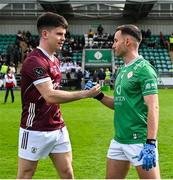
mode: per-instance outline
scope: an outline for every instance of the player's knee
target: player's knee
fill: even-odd
[[[34,174],[34,173],[33,169],[25,169],[25,170],[18,172],[17,179],[32,179],[32,178]]]
[[[61,178],[66,179],[73,179],[74,178],[73,175],[73,171],[72,167],[65,167],[67,168],[63,168],[60,173],[61,177]]]

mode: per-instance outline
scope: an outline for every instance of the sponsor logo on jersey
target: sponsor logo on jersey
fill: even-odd
[[[118,85],[116,89],[117,95],[120,95],[121,93],[121,85]]]
[[[153,88],[157,87],[157,84],[153,83],[151,83],[151,87]]]
[[[125,97],[123,96],[116,96],[115,99],[115,101],[121,102],[125,101]]]
[[[118,96],[115,96],[115,104],[117,105],[121,105],[123,104],[121,103],[125,101],[125,97],[124,96],[120,96],[121,94],[121,85],[118,85],[116,89],[116,92]]]
[[[137,139],[138,137],[136,133],[133,133],[133,139]]]
[[[56,76],[58,73],[58,71],[59,67],[57,66],[53,66],[50,68],[50,72],[55,74]],[[60,71],[60,70],[59,69],[59,71]]]
[[[147,83],[145,87],[145,89],[150,89],[151,87],[150,83]]]
[[[146,91],[148,89],[154,89],[158,86],[157,85],[156,83],[147,83],[145,86]]]

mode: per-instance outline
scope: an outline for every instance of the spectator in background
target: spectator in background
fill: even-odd
[[[27,31],[25,35],[25,40],[27,44],[27,46],[29,46],[32,38],[32,36],[30,32],[31,31]]]
[[[98,41],[98,34],[96,32],[93,36],[93,41]]]
[[[165,41],[164,36],[162,32],[160,32],[160,46],[161,48],[165,48]]]
[[[90,71],[89,70],[85,70],[84,73],[84,75],[86,82],[90,79]]]
[[[24,52],[24,60],[28,55],[29,53],[33,51],[33,49],[31,45],[29,45]]]
[[[98,82],[98,75],[97,70],[94,70],[93,75],[93,82]]]
[[[10,67],[9,69],[8,67],[7,74],[5,74],[4,78],[5,82],[6,94],[5,92],[4,105],[7,101],[8,96],[9,94],[9,90],[11,93],[11,100],[13,104],[14,100],[14,96],[13,89],[14,88],[16,84],[16,80],[14,75]]]
[[[109,68],[106,68],[105,75],[105,84],[110,85],[111,72],[110,72]]]
[[[15,65],[16,72],[17,72],[17,68],[19,63],[21,59],[21,57],[20,48],[16,45],[14,45],[13,52],[13,61]]]
[[[9,45],[8,46],[6,52],[6,63],[9,67],[11,62],[12,61],[13,55],[13,48],[11,44]]]
[[[141,29],[142,38],[145,38],[146,37],[146,33],[145,30]]]
[[[3,59],[0,53],[0,71],[3,63]]]
[[[101,36],[103,35],[103,32],[104,30],[101,24],[100,24],[97,29],[98,35]]]
[[[149,29],[147,29],[146,34],[146,38],[150,38],[152,33],[151,34],[151,30]]]
[[[141,32],[142,36],[142,41],[140,45],[141,46],[143,44],[147,45],[146,34],[146,33],[142,28]]]
[[[22,63],[25,57],[25,53],[28,47],[27,46],[27,42],[26,44],[25,40],[21,41],[20,40],[21,53],[21,61]]]
[[[85,46],[81,43],[78,43],[78,50],[83,50],[83,46]]]
[[[71,69],[67,68],[66,69],[66,75],[67,81],[67,85],[71,90]]]
[[[77,77],[76,82],[76,89],[81,90],[81,85],[83,77],[83,72],[82,74],[81,68],[78,68],[77,72],[76,73],[76,79]]]
[[[30,46],[31,45],[33,49],[37,47],[39,44],[39,36],[35,36],[37,37],[32,37],[30,42]]]
[[[15,65],[14,63],[11,63],[9,68],[11,69],[12,74],[14,74],[15,76],[16,72]]]
[[[66,35],[66,39],[68,39],[69,40],[71,36],[70,33],[71,32],[67,30]]]
[[[100,68],[99,72],[98,73],[98,78],[100,86],[103,87],[104,85],[106,75],[103,68]]]
[[[3,78],[6,73],[7,73],[8,67],[4,62],[3,65],[1,67],[1,71],[0,71]]]
[[[110,82],[110,88],[113,89],[114,89],[115,76],[115,73],[111,73]]]
[[[171,51],[173,51],[173,32],[169,38],[170,50]]]
[[[108,34],[108,41],[113,42],[113,36],[110,34]]]
[[[94,33],[91,28],[88,33],[88,38],[93,38],[94,34]]]
[[[15,38],[19,41],[21,41],[25,38],[23,38],[23,35],[20,29],[17,34],[17,38]]]
[[[4,83],[1,75],[0,73],[0,75],[0,89],[1,91]]]
[[[26,33],[24,29],[22,33],[24,40],[25,42],[26,39]]]

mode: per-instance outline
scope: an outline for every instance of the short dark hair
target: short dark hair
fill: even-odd
[[[11,69],[9,66],[7,69],[7,73],[9,73]]]
[[[130,35],[135,38],[138,42],[141,42],[142,40],[142,35],[141,31],[137,26],[129,24],[125,25],[118,26],[116,29],[116,32],[120,30],[122,34],[125,34]]]
[[[46,12],[48,13],[45,13],[39,16],[37,20],[37,29],[40,35],[42,29],[45,28],[61,27],[64,27],[62,28],[67,29],[68,27],[68,23],[64,17],[59,15],[55,13],[50,12]]]

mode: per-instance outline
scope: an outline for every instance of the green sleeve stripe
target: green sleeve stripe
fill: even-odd
[[[142,93],[143,95],[144,96],[152,94],[158,94],[158,90],[149,90],[151,91],[146,91]]]

